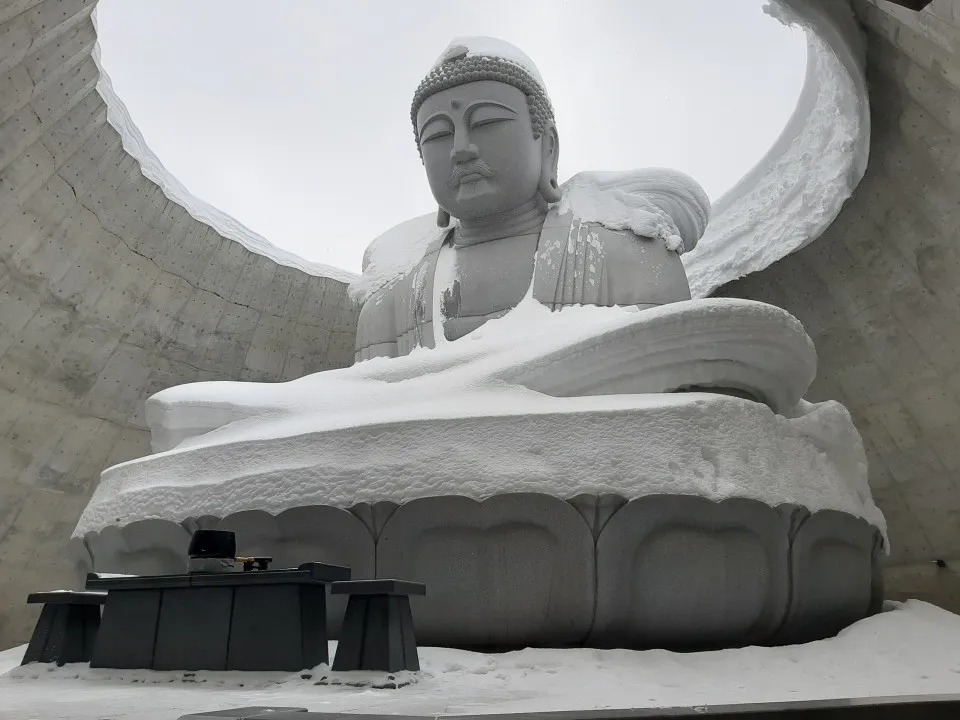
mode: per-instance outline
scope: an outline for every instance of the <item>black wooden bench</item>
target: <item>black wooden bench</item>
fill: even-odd
[[[27,598],[27,604],[43,604],[43,608],[21,664],[34,662],[64,664],[90,661],[101,618],[100,607],[106,600],[106,592],[60,591],[31,593]]]
[[[368,670],[392,672],[404,670],[420,670],[409,595],[426,595],[426,586],[420,583],[396,580],[381,579],[338,582],[331,583],[331,593],[350,595],[332,670],[337,671]]]

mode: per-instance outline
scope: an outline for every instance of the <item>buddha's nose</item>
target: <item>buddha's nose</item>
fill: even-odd
[[[477,147],[472,143],[467,142],[463,143],[455,143],[451,155],[453,161],[458,164],[470,162],[478,158],[479,153]]]

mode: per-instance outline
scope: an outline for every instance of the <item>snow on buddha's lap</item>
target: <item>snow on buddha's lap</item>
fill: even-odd
[[[443,348],[388,360],[375,360],[281,384],[207,383],[164,391],[149,402],[148,416],[155,438],[167,437],[170,449],[107,470],[74,534],[150,517],[178,521],[203,513],[221,516],[250,508],[274,513],[310,503],[349,507],[356,503],[459,494],[479,499],[506,492],[542,492],[566,499],[585,492],[616,493],[632,498],[661,493],[696,495],[716,500],[742,496],[775,505],[794,502],[811,510],[834,509],[862,517],[883,531],[884,521],[869,495],[864,450],[846,411],[836,403],[796,404],[813,374],[812,348],[789,369],[796,386],[787,417],[764,405],[724,395],[657,393],[557,397],[529,389],[557,372],[565,386],[568,373],[596,374],[607,361],[609,342],[594,345],[598,334],[645,353],[660,337],[646,334],[642,343],[620,331],[674,326],[674,320],[714,329],[718,314],[727,313],[742,319],[754,339],[774,329],[771,341],[785,356],[810,342],[800,329],[783,320],[786,313],[762,304],[727,299],[678,303],[642,313],[603,308],[574,308],[555,314],[532,302]],[[683,365],[689,358],[673,352],[671,362]],[[657,378],[672,370],[656,365]],[[642,364],[629,360],[634,374]]]

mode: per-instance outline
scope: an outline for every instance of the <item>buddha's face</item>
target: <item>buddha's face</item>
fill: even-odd
[[[478,219],[509,211],[536,197],[541,173],[541,138],[535,140],[526,97],[522,91],[510,85],[494,81],[476,81],[437,92],[424,101],[417,113],[417,127],[424,165],[432,192],[439,206],[458,219]]]

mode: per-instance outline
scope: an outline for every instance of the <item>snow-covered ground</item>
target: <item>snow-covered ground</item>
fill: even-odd
[[[92,670],[83,666],[18,666],[24,647],[0,653],[0,716],[4,720],[174,720],[184,713],[258,705],[300,706],[315,711],[399,714],[490,713],[773,702],[842,698],[960,693],[960,617],[918,600],[889,605],[886,613],[861,621],[829,640],[784,648],[748,648],[705,653],[679,654],[664,651],[532,650],[493,655],[435,648],[420,649],[422,673],[384,676],[329,672],[323,666],[303,675],[252,673],[174,673]],[[372,685],[410,683],[397,689],[378,689]]]

